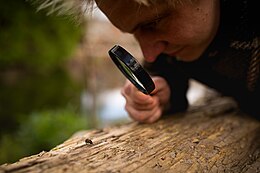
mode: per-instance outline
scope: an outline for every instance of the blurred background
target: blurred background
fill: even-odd
[[[107,52],[115,44],[120,44],[136,56],[141,57],[139,48],[133,37],[127,34],[123,34],[112,26],[102,14],[95,9],[93,15],[87,15],[82,22],[78,23],[74,21],[72,17],[68,16],[47,15],[48,11],[42,10],[38,11],[30,2],[23,0],[8,1],[0,0],[0,164],[14,162],[23,157],[38,153],[44,150],[47,151],[66,140],[76,131],[94,128],[100,128],[130,121],[124,109],[124,100],[120,93],[120,88],[124,83],[124,78],[109,58]]]
[[[109,23],[102,13],[95,8],[92,15],[87,14],[80,23],[76,22],[72,16],[66,15],[61,16],[53,14],[48,14],[48,10],[37,11],[36,6],[25,0],[8,1],[0,0],[0,164],[14,162],[23,157],[47,151],[66,140],[77,131],[123,124],[131,121],[124,109],[125,100],[120,94],[120,89],[126,80],[108,56],[107,51],[116,44],[120,44],[138,59],[142,57],[141,51],[136,41],[131,35],[122,33]],[[188,96],[190,103],[194,103],[204,92],[203,87],[193,82],[193,88],[189,91]]]

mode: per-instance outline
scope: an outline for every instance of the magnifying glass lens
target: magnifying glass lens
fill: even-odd
[[[114,63],[130,82],[132,82],[135,87],[145,94],[149,94],[154,90],[155,86],[151,78],[147,72],[143,69],[141,65],[132,55],[119,45],[115,45],[114,47],[109,50],[109,54]]]
[[[120,59],[119,61],[120,63],[125,72],[127,73],[128,77],[130,77],[137,82],[140,86],[144,88],[144,86],[142,84],[134,74],[131,70],[132,69],[129,69]]]

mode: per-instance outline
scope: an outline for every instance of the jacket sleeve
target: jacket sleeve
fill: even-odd
[[[160,76],[164,78],[168,83],[170,87],[171,93],[169,105],[167,105],[167,109],[165,110],[164,114],[172,114],[178,112],[184,111],[187,109],[188,105],[188,101],[186,95],[188,87],[188,78],[183,74],[179,68],[175,66],[173,59],[173,58],[168,57],[162,54],[157,57],[156,62],[150,63],[144,61],[143,63],[144,67],[148,72],[150,75],[155,76]]]

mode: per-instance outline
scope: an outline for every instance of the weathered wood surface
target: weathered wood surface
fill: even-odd
[[[260,123],[236,111],[233,103],[225,100],[216,100],[208,105],[198,108],[194,108],[184,114],[177,114],[173,116],[165,118],[154,124],[146,124],[130,123],[125,125],[97,130],[83,131],[77,133],[62,144],[48,152],[42,152],[37,155],[24,158],[15,163],[0,165],[0,172],[45,172],[49,173],[70,172],[76,173],[83,172],[150,172],[237,172],[260,172]]]

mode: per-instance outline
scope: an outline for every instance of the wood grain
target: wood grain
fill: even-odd
[[[42,152],[36,155],[24,158],[15,163],[0,165],[0,172],[17,172],[21,173],[38,172],[54,173],[65,172],[75,172],[79,173],[84,172],[92,173],[99,172],[162,172],[188,172],[192,173],[199,172],[260,172],[260,122],[253,119],[237,110],[235,104],[227,99],[217,99],[205,105],[198,107],[193,107],[187,112],[165,117],[161,120],[153,124],[142,124],[134,122],[120,126],[78,132],[69,139],[51,150],[47,152]]]

